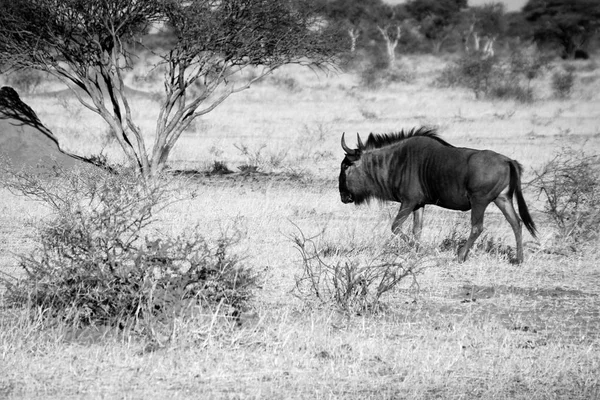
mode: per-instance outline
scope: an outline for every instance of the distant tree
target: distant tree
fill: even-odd
[[[402,34],[402,24],[407,16],[403,5],[391,5],[381,0],[334,0],[330,1],[324,0],[322,7],[326,16],[331,22],[341,25],[350,39],[350,52],[355,52],[359,37],[365,37],[365,41],[372,40],[382,40],[384,45],[388,64],[392,64],[395,59],[396,49]]]
[[[439,53],[444,43],[456,32],[456,28],[460,21],[460,11],[467,7],[467,0],[411,0],[406,3],[406,11],[418,22],[420,32],[432,43],[432,49],[434,53]]]
[[[465,11],[465,20],[468,27],[466,31],[465,42],[465,50],[468,52],[475,52],[480,53],[486,57],[494,56],[494,45],[499,37],[503,36],[506,32],[508,27],[505,15],[505,6],[501,3],[490,3],[483,6],[472,7]]]
[[[384,43],[389,66],[393,65],[396,59],[396,49],[402,35],[403,25],[408,16],[404,5],[397,5],[393,6],[388,4],[383,3],[371,10],[371,18]]]
[[[592,38],[599,33],[600,25],[600,1],[596,0],[529,0],[523,8],[523,12],[527,20],[534,24],[534,39],[541,44],[552,44],[557,45],[561,48],[563,57],[568,58],[574,58],[577,51],[584,50]]]
[[[132,164],[147,178],[163,169],[176,142],[195,119],[210,112],[233,94],[249,88],[252,84],[281,66],[292,63],[321,67],[331,66],[337,52],[337,38],[321,27],[314,11],[307,1],[235,0],[0,0],[0,66],[4,69],[35,69],[48,72],[69,87],[84,106],[101,116],[110,127],[110,133],[117,141]],[[164,73],[163,91],[154,132],[143,132],[134,119],[125,86],[125,74],[134,68],[132,45],[140,42],[141,35],[152,25],[167,25],[175,38],[168,42],[168,48],[157,47],[150,50],[160,57],[156,67]],[[239,74],[246,67],[257,67],[252,74]],[[149,147],[147,141],[153,135],[153,146]]]
[[[513,11],[505,14],[506,26],[506,37],[511,39],[518,44],[529,43],[533,42],[533,33],[532,24],[527,21],[524,14],[521,12]]]
[[[349,51],[353,53],[356,51],[358,39],[369,26],[372,22],[371,10],[376,7],[382,4],[382,0],[355,1],[357,0],[334,0],[332,1],[324,1],[322,6],[323,12],[328,19],[332,22],[340,25],[347,34],[350,41]]]

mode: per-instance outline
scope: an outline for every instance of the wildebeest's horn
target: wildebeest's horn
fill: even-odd
[[[343,133],[342,136],[341,141],[341,145],[343,149],[346,153],[347,154],[353,155],[355,152],[355,150],[351,149],[346,145],[345,140],[345,133]]]
[[[364,150],[364,145],[359,135],[359,133],[357,133],[357,139],[358,149],[362,150],[363,148]]]

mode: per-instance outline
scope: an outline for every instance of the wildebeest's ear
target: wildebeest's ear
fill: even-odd
[[[357,133],[357,142],[358,150],[363,150],[365,146],[364,145],[362,141],[358,132]]]
[[[343,149],[347,155],[355,155],[356,151],[355,149],[351,149],[346,145],[345,138],[345,131],[342,135],[341,141],[341,145]]]

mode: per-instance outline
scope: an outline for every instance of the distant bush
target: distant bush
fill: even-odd
[[[302,87],[295,78],[290,76],[273,75],[268,79],[274,86],[280,87],[290,92],[300,92],[302,89]]]
[[[543,74],[549,67],[552,57],[540,52],[534,48],[531,47],[519,48],[511,52],[508,58],[506,68],[510,78],[512,79],[525,80],[528,89],[531,85],[531,81],[543,75]]]
[[[236,243],[236,237],[224,235],[215,241],[208,240],[196,230],[174,237],[156,229],[155,214],[171,202],[173,193],[164,181],[142,183],[137,176],[128,173],[117,175],[81,172],[77,173],[64,173],[64,177],[47,182],[21,173],[6,183],[11,190],[44,203],[52,210],[53,216],[38,227],[35,250],[31,254],[20,256],[20,264],[25,274],[22,279],[3,280],[7,288],[5,295],[8,304],[31,307],[42,318],[62,321],[71,326],[104,325],[132,328],[153,338],[156,327],[173,326],[173,318],[183,317],[199,308],[205,310],[225,309],[232,312],[242,309],[250,299],[257,277],[234,256],[230,254],[231,247]]]
[[[573,89],[574,83],[575,82],[574,69],[572,68],[566,68],[562,71],[557,71],[553,73],[552,78],[552,86],[554,94],[557,98],[564,99],[569,97]]]
[[[403,67],[397,66],[378,65],[370,64],[360,72],[360,85],[366,88],[373,90],[379,89],[390,83],[410,83],[414,81],[415,77],[414,72]]]
[[[524,87],[520,85],[513,82],[507,82],[503,84],[498,84],[493,86],[488,93],[489,97],[501,99],[513,99],[518,101],[522,103],[529,103],[534,100],[533,93],[531,88]]]
[[[574,244],[585,243],[599,238],[600,212],[600,155],[587,155],[581,151],[565,148],[555,155],[553,159],[536,172],[531,185],[538,190],[545,201],[544,211],[554,223],[558,231],[559,238],[567,244]]]
[[[473,91],[477,99],[481,98],[489,93],[493,81],[499,73],[496,57],[484,57],[477,53],[474,54],[466,54],[454,63],[447,66],[436,80],[436,85],[444,87],[453,87],[455,86],[468,88]]]
[[[477,53],[467,53],[455,62],[450,64],[445,67],[435,81],[436,85],[442,87],[462,87],[472,90],[477,99],[488,98],[513,99],[522,102],[531,102],[535,98],[531,86],[531,81],[540,76],[548,65],[549,59],[536,51],[528,49],[514,51],[509,57],[504,59],[497,57],[490,57]]]

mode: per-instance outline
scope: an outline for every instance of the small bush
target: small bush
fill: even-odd
[[[552,57],[539,52],[535,47],[519,47],[510,54],[506,68],[511,80],[516,80],[525,79],[527,88],[531,87],[531,81],[541,76],[549,67]]]
[[[553,92],[556,97],[560,99],[564,99],[569,97],[572,92],[575,81],[575,78],[573,69],[564,69],[566,70],[554,72],[552,76],[552,84]]]
[[[299,229],[299,234],[292,236],[293,241],[302,258],[302,274],[296,277],[295,294],[308,304],[316,302],[321,305],[332,306],[349,313],[361,313],[369,311],[376,311],[381,305],[380,300],[383,295],[391,291],[404,279],[408,277],[415,278],[421,263],[415,255],[414,250],[410,250],[406,244],[400,247],[395,246],[390,243],[381,253],[365,263],[359,262],[355,249],[339,248],[334,248],[330,245],[319,247],[315,238],[307,238]]]
[[[559,238],[567,244],[576,243],[574,244],[584,243],[598,239],[600,222],[600,155],[588,155],[570,148],[564,148],[553,159],[536,172],[531,185],[538,190],[545,202],[544,212],[548,215],[557,227]]]
[[[415,75],[413,71],[411,71],[405,67],[395,66],[389,66],[389,64],[370,64],[360,72],[360,85],[371,90],[375,90],[385,86],[386,85],[392,83],[412,83],[415,79]]]
[[[526,49],[513,52],[506,60],[495,57],[488,57],[478,53],[466,54],[457,61],[446,66],[435,80],[434,85],[442,87],[464,87],[473,91],[478,100],[485,97],[516,100],[520,102],[532,102],[534,98],[531,81],[542,74],[543,70],[547,67],[549,60],[536,51]]]
[[[455,63],[448,63],[442,70],[439,76],[437,76],[434,82],[435,86],[444,88],[449,87],[457,87],[461,86],[461,76],[459,68]]]
[[[467,54],[460,58],[455,64],[451,64],[445,68],[437,79],[436,84],[443,87],[452,87],[456,86],[468,88],[473,91],[475,95],[478,99],[487,94],[492,84],[492,80],[498,73],[496,66],[497,60],[495,57],[484,57],[477,53],[473,54]]]
[[[529,103],[534,101],[532,89],[521,86],[518,83],[512,82],[503,83],[495,85],[490,89],[489,96],[494,98],[503,99],[513,99],[518,101],[522,103]]]
[[[36,239],[37,245],[32,254],[20,256],[20,264],[26,275],[21,279],[5,280],[7,304],[30,307],[46,318],[78,327],[90,325],[129,326],[152,336],[156,326],[172,326],[172,318],[185,316],[197,309],[214,309],[241,310],[249,300],[257,277],[229,253],[236,240],[235,236],[223,236],[214,242],[203,237],[196,229],[174,238],[156,229],[155,214],[171,202],[174,194],[163,181],[143,183],[133,174],[110,175],[87,172],[75,173],[63,173],[63,177],[47,182],[24,174],[16,175],[8,184],[9,188],[30,198],[42,201],[53,211],[53,217],[39,225]]]
[[[294,77],[288,76],[272,75],[269,80],[276,86],[284,89],[290,92],[298,92],[302,90],[302,87]]]
[[[221,161],[215,160],[209,169],[208,172],[209,175],[224,175],[231,174],[234,172],[233,171],[229,169],[225,162]]]
[[[260,145],[254,149],[244,144],[233,144],[247,160],[247,162],[238,168],[245,172],[257,172],[260,170],[269,170],[275,168],[280,168],[283,164],[283,162],[288,155],[289,149],[287,149],[276,151],[263,151],[268,148],[266,144]]]
[[[369,67],[360,72],[360,85],[368,89],[373,90],[379,89],[383,84],[383,77],[385,74],[385,70]]]

